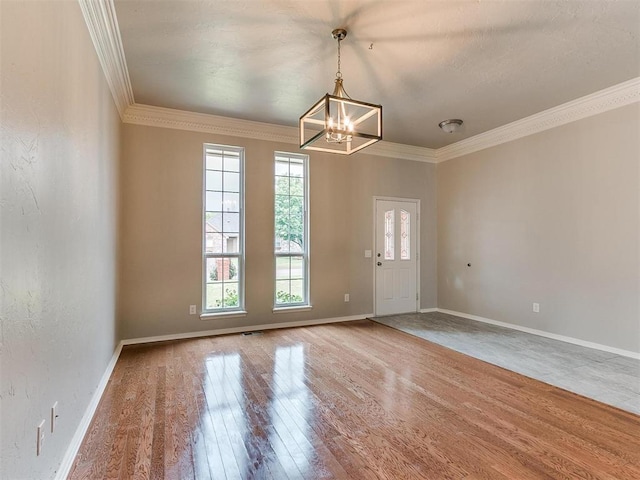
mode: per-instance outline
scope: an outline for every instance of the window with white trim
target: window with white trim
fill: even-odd
[[[275,289],[274,304],[276,308],[280,307],[309,306],[308,243],[308,156],[304,155],[282,152],[275,152],[275,202],[274,206],[275,228],[274,248],[275,252]]]
[[[244,164],[244,149],[239,147],[205,144],[204,149],[203,266],[203,313],[221,313],[229,311],[240,311],[244,309],[244,218],[243,214],[244,192],[243,170]]]

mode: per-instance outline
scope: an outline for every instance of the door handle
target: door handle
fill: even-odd
[[[382,263],[381,262],[377,262],[377,266],[382,266]]]

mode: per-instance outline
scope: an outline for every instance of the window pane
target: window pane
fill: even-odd
[[[275,228],[276,244],[278,247],[278,251],[285,252],[289,251],[290,226],[289,217],[289,197],[284,195],[276,195],[275,200]]]
[[[293,177],[303,177],[304,175],[304,167],[302,163],[294,163],[292,162],[290,166],[290,176]]]
[[[222,233],[206,233],[205,253],[222,253],[223,242],[222,241]]]
[[[206,190],[213,190],[222,191],[222,172],[217,171],[207,170],[206,173]]]
[[[233,258],[228,258],[228,266],[227,264],[228,272],[228,280],[231,280],[237,282],[238,280],[238,276],[239,260],[240,259],[236,258],[231,257]],[[225,281],[227,280],[226,278]]]
[[[394,260],[395,256],[394,247],[394,210],[390,210],[385,212],[384,221],[385,219],[384,239],[384,243],[385,247],[384,256],[385,260]]]
[[[222,304],[222,297],[223,287],[222,283],[213,283],[215,284],[208,283],[206,287],[206,309],[209,310],[217,308]]]
[[[410,260],[410,213],[404,210],[400,210],[400,240],[401,246],[400,244],[401,251],[400,256],[401,260]]]
[[[222,211],[222,192],[212,192],[206,191],[206,211]]]
[[[304,196],[304,189],[303,178],[292,177],[291,179],[290,177],[290,195]]]
[[[305,229],[304,224],[305,220],[304,209],[304,197],[290,197],[290,214],[288,222],[290,227],[289,234],[289,239],[291,243],[290,251],[297,252],[303,252],[305,241],[304,237]]]
[[[209,257],[207,260],[207,265],[206,270],[207,274],[206,283],[219,283],[223,282],[226,283],[230,281],[238,281],[238,266],[239,262],[238,258],[230,257]]]
[[[276,161],[275,170],[275,175],[286,176],[290,175],[289,174],[289,165],[288,161]]]
[[[286,252],[295,253],[303,253],[304,249],[304,239],[302,235],[300,235],[298,231],[290,231],[288,239]],[[302,217],[297,220],[293,219],[290,220],[292,224],[304,222]]]
[[[276,259],[276,280],[289,279],[290,277],[290,257],[282,257],[278,256]]]
[[[290,297],[290,288],[288,280],[277,280],[276,283],[276,304],[290,303],[289,299]]]
[[[300,280],[291,280],[290,285],[290,303],[299,303],[304,301],[304,282],[301,278]]]
[[[240,198],[238,193],[229,193],[225,191],[223,194],[223,210],[226,212],[239,212],[239,204]]]
[[[240,178],[239,173],[233,172],[224,172],[224,190],[227,192],[239,192],[239,180]]]
[[[289,195],[289,177],[276,176],[275,181],[275,191],[276,195]]]
[[[226,154],[224,158],[224,170],[227,172],[231,171],[234,172],[239,172],[239,155],[232,155]]]
[[[279,218],[283,220],[289,217],[289,196],[283,194],[281,195],[276,193],[275,198],[275,212],[276,222]]]
[[[297,256],[295,257],[291,257],[291,279],[304,279],[304,258],[301,256]]]
[[[239,232],[239,213],[225,212],[223,214],[223,232]]]
[[[218,259],[214,257],[206,258],[206,282],[209,283],[218,281],[217,270],[216,265]]]
[[[222,212],[206,212],[206,219],[205,232],[212,233],[218,233],[222,232]]]
[[[230,283],[224,282],[224,293],[222,301],[221,307],[225,308],[230,307],[239,307],[238,283]]]
[[[224,241],[223,242],[223,248],[224,253],[239,253],[239,232],[225,232],[223,236]]]
[[[206,158],[206,169],[209,170],[222,170],[222,160],[221,156],[217,155],[207,155]]]
[[[304,208],[304,197],[298,196],[289,196],[290,210],[290,216],[294,216],[301,217],[303,216]],[[302,230],[299,231],[302,233]]]

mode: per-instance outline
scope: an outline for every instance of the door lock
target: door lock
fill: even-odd
[[[382,263],[381,262],[377,262],[377,266],[382,266]]]

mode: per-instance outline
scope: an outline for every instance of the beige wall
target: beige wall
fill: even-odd
[[[311,311],[273,314],[273,154],[275,150],[298,151],[293,145],[136,125],[124,125],[121,174],[122,204],[119,316],[123,338],[131,338],[283,322],[340,317],[373,312],[373,274],[372,259],[364,259],[364,249],[373,249],[373,195],[420,198],[422,205],[422,308],[434,307],[436,300],[435,166],[425,163],[381,158],[362,153],[348,157],[310,152],[310,225]],[[202,147],[205,142],[245,147],[246,165],[246,308],[249,314],[243,318],[204,320],[188,314],[189,304],[201,304]],[[344,293],[350,293],[350,303],[343,303]]]
[[[0,1],[1,28],[1,102],[0,281],[1,453],[0,479],[52,479],[115,348],[116,181],[120,122],[77,2]],[[46,438],[41,456],[36,457],[36,425],[46,418]],[[59,420],[55,434],[49,434],[49,411],[55,401],[59,401]]]
[[[449,161],[438,165],[438,307],[476,315],[636,352],[640,352],[640,218],[640,107],[638,103]],[[532,313],[532,302],[540,302],[540,313]]]

